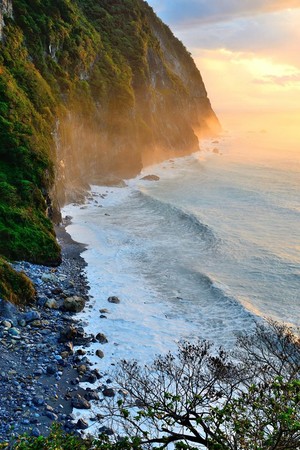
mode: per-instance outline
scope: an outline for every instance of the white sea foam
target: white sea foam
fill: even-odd
[[[202,145],[203,151],[187,157],[168,161],[146,169],[135,179],[127,180],[127,188],[91,186],[92,198],[83,206],[67,205],[62,213],[73,217],[72,224],[66,228],[74,239],[87,245],[87,249],[82,255],[88,263],[87,272],[92,298],[89,307],[78,316],[86,323],[86,331],[93,334],[104,333],[109,341],[106,345],[94,344],[89,348],[89,357],[103,371],[109,372],[120,359],[135,358],[143,362],[151,361],[155,354],[174,350],[179,339],[204,338],[229,347],[233,345],[235,332],[250,329],[256,316],[268,316],[300,326],[299,276],[300,268],[298,224],[300,217],[295,205],[299,204],[299,176],[294,163],[292,172],[286,172],[257,160],[248,153],[247,137],[242,141],[248,158],[240,158],[241,150],[230,151],[234,143],[233,138],[227,137],[215,144],[210,140]],[[140,179],[149,174],[159,175],[160,180],[152,182]],[[120,298],[121,304],[111,304],[106,301],[113,294]],[[106,356],[100,361],[94,353],[100,346]],[[109,309],[106,318],[100,318],[99,309]],[[213,147],[218,147],[219,153],[213,153]]]

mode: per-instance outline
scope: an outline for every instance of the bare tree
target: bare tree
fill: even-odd
[[[180,449],[205,448],[211,450],[292,450],[300,449],[300,383],[299,379],[300,359],[299,337],[295,336],[288,327],[271,322],[267,325],[258,325],[254,334],[250,336],[243,335],[238,338],[238,350],[232,356],[221,349],[215,349],[211,344],[201,341],[194,343],[180,342],[176,356],[170,353],[163,356],[158,356],[151,365],[141,366],[135,361],[122,361],[117,372],[117,381],[124,395],[109,404],[111,418],[114,422],[119,421],[118,430],[138,440],[142,448],[164,448],[173,442]]]

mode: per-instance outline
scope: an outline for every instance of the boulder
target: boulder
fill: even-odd
[[[108,343],[108,339],[106,337],[103,333],[98,333],[96,336],[97,341],[102,344]]]
[[[91,404],[83,397],[79,394],[76,394],[72,399],[72,406],[77,409],[91,409]]]
[[[77,335],[77,330],[74,326],[70,325],[72,326],[67,326],[66,328],[62,330],[60,335],[59,342],[64,343],[71,341],[73,341]]]
[[[63,308],[65,311],[77,313],[83,310],[85,305],[85,301],[82,297],[74,296],[73,297],[69,297],[65,299],[63,304]]]
[[[115,392],[113,388],[105,387],[103,391],[102,392],[105,397],[113,397],[115,396]]]
[[[42,275],[41,279],[43,282],[50,283],[56,283],[58,280],[56,276],[54,274],[50,273],[46,273]]]
[[[160,177],[156,175],[152,175],[154,174],[150,175],[147,175],[141,178],[141,180],[152,181],[159,181],[160,179]]]
[[[37,311],[32,310],[27,312],[22,315],[22,319],[26,321],[26,323],[28,323],[32,322],[36,320],[40,320],[41,317],[39,312]]]
[[[16,322],[16,318],[19,316],[19,312],[16,306],[6,300],[0,299],[0,317],[7,319],[11,319],[14,323]]]
[[[45,302],[44,306],[49,309],[58,309],[59,307],[57,301],[54,299],[49,299]]]
[[[95,353],[96,355],[97,356],[102,359],[103,357],[104,359],[104,352],[102,350],[98,349],[98,351],[97,349]]]
[[[13,326],[12,325],[11,322],[10,322],[6,320],[2,321],[1,325],[6,328],[9,329]]]
[[[85,419],[81,418],[77,421],[76,426],[76,428],[82,430],[83,430],[87,429],[89,425],[88,424]]]
[[[119,304],[120,303],[120,299],[116,296],[110,296],[107,301],[110,303],[117,304]]]
[[[87,389],[84,395],[85,399],[89,401],[91,400],[95,400],[95,401],[99,400],[99,395],[96,391],[91,389]]]

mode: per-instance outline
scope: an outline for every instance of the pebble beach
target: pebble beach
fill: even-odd
[[[0,417],[0,442],[12,442],[16,436],[25,433],[35,436],[48,434],[53,422],[59,422],[67,432],[81,432],[89,426],[79,412],[91,408],[91,400],[97,401],[102,395],[111,395],[109,384],[100,382],[102,375],[86,357],[84,348],[89,346],[91,342],[99,342],[99,348],[97,354],[100,359],[103,355],[101,347],[106,337],[100,333],[96,336],[85,334],[82,324],[76,317],[76,313],[88,306],[88,286],[84,271],[86,264],[80,254],[84,249],[84,245],[74,242],[65,230],[65,224],[56,228],[57,239],[62,247],[62,264],[55,268],[34,265],[26,262],[14,264],[15,269],[22,271],[33,281],[37,292],[37,299],[35,304],[20,310],[6,302],[0,300],[0,396],[1,400]],[[90,387],[83,389],[80,385],[81,380]],[[72,412],[75,408],[77,411],[76,418]],[[73,350],[76,345],[82,346],[77,350]]]

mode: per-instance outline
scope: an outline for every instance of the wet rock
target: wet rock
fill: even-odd
[[[91,404],[83,397],[79,394],[76,394],[72,399],[72,406],[77,409],[91,409]]]
[[[110,436],[114,435],[114,431],[112,429],[105,426],[104,426],[100,428],[99,431],[99,432],[108,436]]]
[[[152,181],[159,181],[160,179],[160,177],[156,175],[150,174],[152,175],[147,175],[141,178],[141,180]]]
[[[39,312],[37,311],[32,310],[23,314],[21,318],[22,319],[26,321],[26,323],[29,323],[38,320],[40,320],[41,317]]]
[[[63,304],[63,308],[65,311],[77,313],[83,310],[85,305],[85,301],[82,297],[74,296],[73,297],[69,297],[65,299]]]
[[[96,401],[99,400],[99,394],[95,391],[91,389],[87,389],[84,395],[85,399],[89,401],[94,400]]]
[[[59,307],[59,306],[56,300],[54,299],[49,299],[45,302],[44,306],[49,309],[53,309],[57,310]]]
[[[40,406],[44,405],[45,401],[44,403],[44,398],[40,396],[36,396],[38,397],[34,397],[32,401],[35,406]]]
[[[78,365],[77,370],[78,372],[84,374],[87,370],[87,366],[83,364],[79,366]]]
[[[77,335],[78,331],[76,330],[78,329],[71,325],[69,326],[68,326],[63,330],[61,332],[59,340],[60,342],[65,343],[71,341],[73,341]]]
[[[97,356],[102,359],[103,357],[104,359],[104,352],[102,350],[98,349],[98,351],[97,349],[95,353],[96,355]]]
[[[45,416],[54,421],[57,421],[58,419],[58,417],[54,412],[50,411],[46,411],[45,414]]]
[[[99,343],[103,344],[108,343],[108,339],[106,337],[103,333],[99,333],[96,335],[96,339]]]
[[[56,374],[57,370],[57,366],[55,365],[49,365],[46,370],[47,372],[47,374],[52,375]]]
[[[35,428],[32,429],[30,435],[31,433],[31,436],[35,437],[39,437],[41,434],[39,429],[35,427]]]
[[[56,283],[58,280],[56,276],[54,274],[50,273],[46,273],[42,275],[41,279],[43,282],[50,283]]]
[[[120,303],[120,299],[116,296],[111,296],[106,300],[110,303],[114,304],[118,304]]]
[[[103,391],[102,392],[105,397],[113,397],[115,396],[115,392],[113,388],[105,387]]]
[[[8,329],[10,329],[12,326],[11,322],[10,322],[6,320],[4,320],[1,324],[2,326]]]
[[[89,425],[88,424],[85,419],[81,418],[77,421],[76,426],[76,428],[82,430],[83,430],[87,429]]]
[[[78,349],[76,352],[77,355],[81,355],[82,356],[86,354],[86,351],[82,349]]]
[[[13,327],[11,329],[10,327],[8,331],[9,335],[10,335],[16,338],[20,337],[20,332],[17,328]]]
[[[0,317],[2,317],[6,319],[10,319],[14,322],[19,315],[19,312],[17,308],[11,303],[2,299],[0,299]]]

